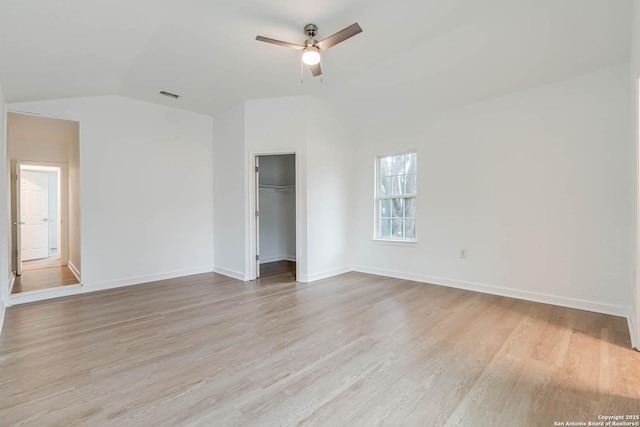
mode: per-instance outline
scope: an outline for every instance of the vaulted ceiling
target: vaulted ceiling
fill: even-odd
[[[213,115],[242,100],[306,94],[315,96],[353,132],[378,124],[429,114],[578,75],[629,61],[631,34],[631,0],[411,0],[396,2],[385,0],[329,0],[318,2],[291,0],[253,0],[235,1],[187,0],[1,0],[0,5],[0,80],[7,102],[115,94]],[[302,29],[308,22],[319,26],[318,40],[323,38],[357,21],[365,32],[323,53],[323,81],[307,73],[301,85],[300,52],[255,41],[256,34],[302,44],[305,38]],[[161,89],[182,95],[178,101],[158,96]]]

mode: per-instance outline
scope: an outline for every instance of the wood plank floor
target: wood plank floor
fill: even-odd
[[[260,269],[260,274],[259,283],[269,283],[269,278],[274,277],[276,281],[296,281],[296,264],[295,262],[283,260],[284,261],[279,261],[261,264]]]
[[[52,250],[50,257],[32,260],[22,262],[22,267],[23,271],[45,268],[56,267],[61,267],[61,260],[57,256],[57,250]]]
[[[64,286],[78,283],[78,280],[68,266],[55,267],[24,270],[20,276],[17,276],[11,292],[13,294],[24,292],[47,289],[60,286]]]
[[[0,424],[28,426],[56,425],[109,426],[239,425],[256,426],[302,425],[321,426],[553,426],[555,421],[598,421],[598,415],[632,415],[640,413],[640,353],[631,349],[625,319],[610,316],[359,273],[351,273],[305,285],[272,276],[263,282],[241,282],[215,274],[204,274],[8,308],[0,345]]]

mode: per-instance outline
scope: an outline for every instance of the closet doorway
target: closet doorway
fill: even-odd
[[[256,167],[256,246],[257,250],[256,269],[256,278],[278,277],[285,280],[296,281],[296,166],[295,154],[279,154],[277,155],[260,155],[255,157]]]

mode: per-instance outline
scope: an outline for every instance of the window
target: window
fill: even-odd
[[[414,151],[409,153],[390,156],[378,157],[377,165],[376,192],[376,230],[375,237],[380,239],[416,241],[416,225],[415,221],[417,185],[417,155]]]

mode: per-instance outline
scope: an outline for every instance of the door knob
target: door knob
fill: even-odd
[[[44,218],[43,220],[44,222],[48,222],[48,218]]]
[[[13,225],[23,225],[26,223],[22,221],[17,221],[19,222],[13,222]]]

